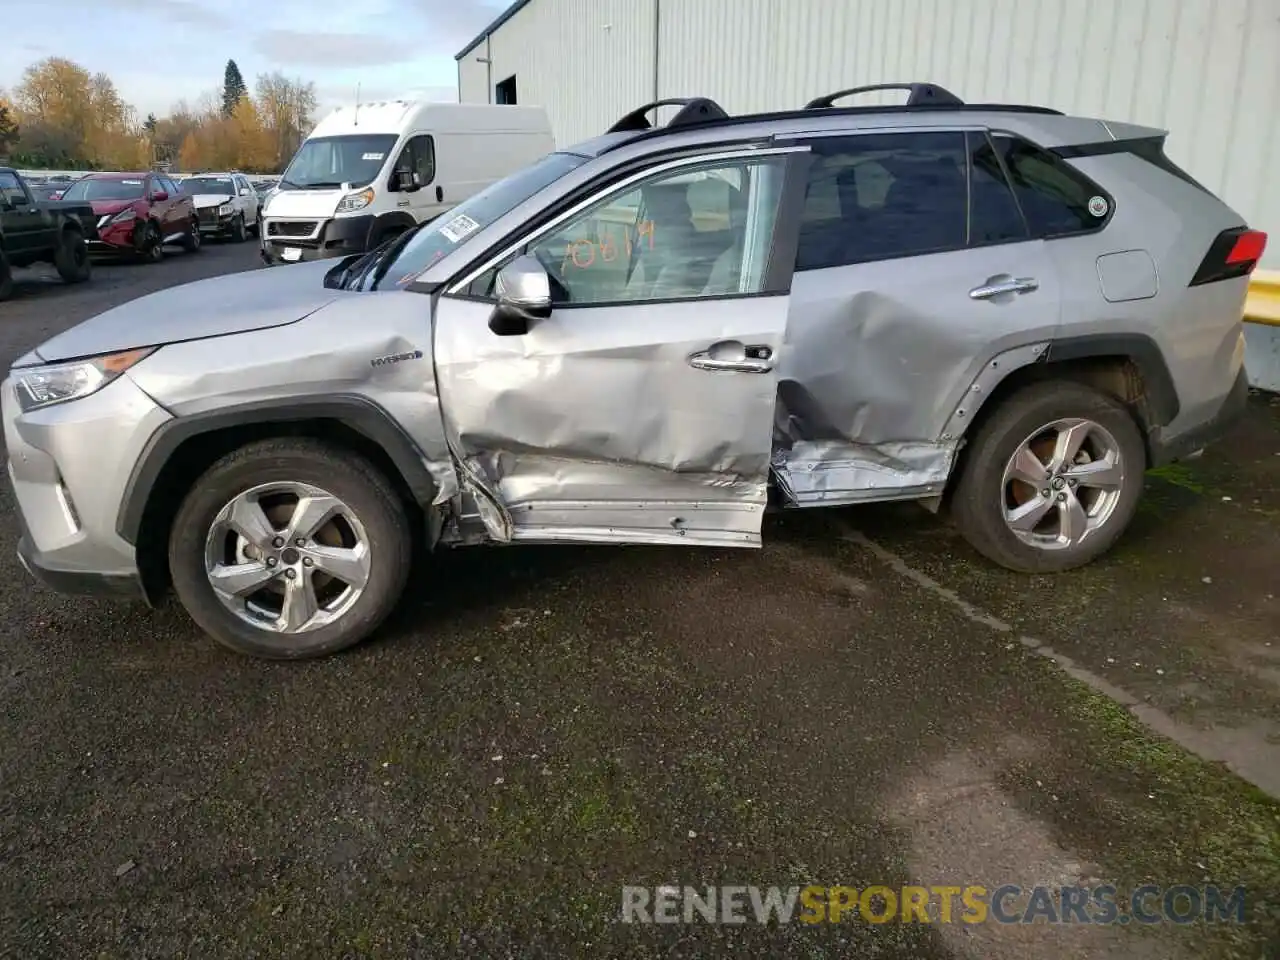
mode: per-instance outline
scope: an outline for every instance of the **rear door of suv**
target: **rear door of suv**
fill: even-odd
[[[1042,241],[1031,235],[985,129],[957,128],[865,131],[803,139],[815,152],[802,219],[785,350],[780,364],[775,473],[791,500],[803,506],[941,493],[967,416],[965,397],[980,370],[1007,349],[1050,342],[1059,323],[1060,297],[1056,271]]]

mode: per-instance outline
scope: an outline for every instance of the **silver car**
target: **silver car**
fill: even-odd
[[[17,362],[3,386],[4,435],[23,528],[20,553],[29,571],[57,589],[157,598],[171,584],[193,619],[217,640],[242,653],[286,659],[329,654],[367,637],[398,603],[416,551],[454,545],[568,542],[759,546],[765,511],[911,499],[947,512],[978,552],[1018,572],[1067,571],[1107,551],[1133,517],[1147,468],[1202,448],[1245,404],[1241,313],[1248,279],[1267,239],[1164,156],[1162,131],[1018,105],[967,105],[935,85],[911,84],[905,106],[836,107],[845,90],[788,113],[731,117],[708,99],[647,104],[601,137],[549,155],[429,223],[359,258],[267,269],[188,284],[121,305],[53,338]],[[675,115],[659,128],[645,118],[658,105]]]

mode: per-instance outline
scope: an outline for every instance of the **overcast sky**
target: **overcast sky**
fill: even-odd
[[[52,55],[74,60],[92,72],[105,71],[142,118],[150,111],[162,116],[178,98],[193,100],[221,83],[227,58],[235,59],[251,89],[256,74],[275,70],[315,82],[322,109],[353,100],[359,83],[361,100],[414,96],[436,99],[456,98],[456,63],[452,56],[506,7],[506,0],[156,0],[64,0],[52,6],[43,0],[3,0],[3,55],[0,59],[0,88],[14,88],[28,64]]]

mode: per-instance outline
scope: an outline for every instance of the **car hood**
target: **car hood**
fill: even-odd
[[[225,203],[231,202],[234,198],[228,194],[198,194],[193,197],[195,206],[200,209],[219,206]]]
[[[95,216],[112,215],[118,213],[138,202],[137,198],[132,200],[96,200],[90,202]]]
[[[260,269],[198,281],[156,292],[110,309],[45,342],[34,351],[42,360],[53,362],[100,355],[142,347],[209,338],[290,324],[298,321],[347,293],[323,287],[324,275],[333,265],[331,261],[320,260],[307,263]]]

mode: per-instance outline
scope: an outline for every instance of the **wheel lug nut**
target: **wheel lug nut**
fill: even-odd
[[[295,545],[300,547],[305,545],[306,542],[304,537],[299,537],[295,539]]]
[[[1056,499],[1059,502],[1065,502],[1067,498],[1065,493],[1058,493]]]
[[[270,558],[270,557],[266,559],[266,566],[270,568],[276,566],[277,562],[275,558]]]
[[[1051,496],[1051,489],[1046,488],[1041,491],[1041,497],[1047,498]]]
[[[296,578],[296,573],[293,569],[288,569],[285,573],[287,579],[292,580]]]
[[[309,557],[305,557],[302,562],[304,566],[308,567],[312,566],[314,561]]]
[[[277,548],[283,547],[285,540],[281,537],[275,537],[272,541],[272,545]]]

